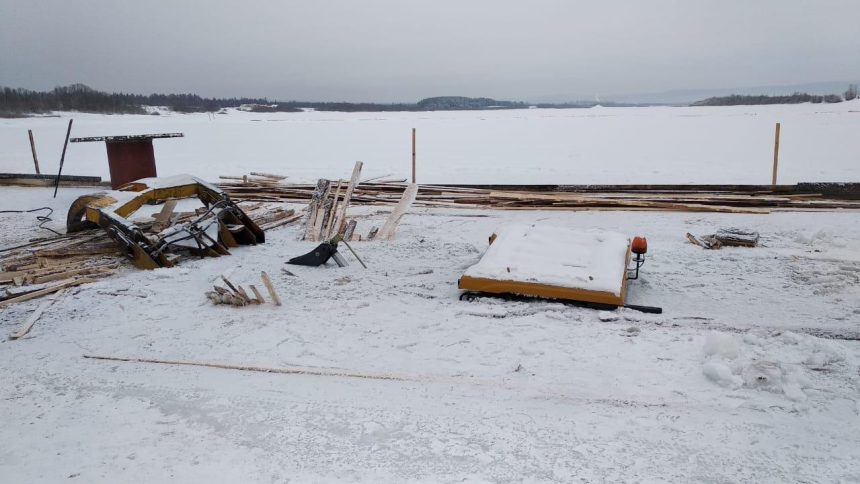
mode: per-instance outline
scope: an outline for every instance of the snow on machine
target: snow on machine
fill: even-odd
[[[73,202],[67,215],[67,232],[71,233],[100,226],[123,249],[136,267],[144,269],[173,266],[180,256],[178,252],[186,251],[200,257],[227,255],[229,247],[262,243],[265,239],[264,232],[220,189],[189,174],[163,178],[144,178],[124,185],[115,190],[82,196]],[[205,206],[191,220],[168,227],[156,233],[147,233],[128,218],[145,204],[154,204],[170,200],[196,198]]]
[[[467,291],[460,295],[460,300],[471,300],[483,296],[496,296],[514,298],[536,298],[562,301],[599,309],[612,309],[621,306],[645,312],[660,313],[662,308],[626,304],[628,281],[637,279],[647,251],[647,239],[640,237],[631,238],[615,232],[574,229],[541,225],[507,225],[490,236],[490,245],[478,262],[466,270],[458,283],[459,288]]]

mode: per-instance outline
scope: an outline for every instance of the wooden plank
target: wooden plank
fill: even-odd
[[[404,192],[402,197],[382,227],[373,239],[389,240],[393,239],[396,228],[400,220],[415,200],[418,192],[418,184],[410,184]]]
[[[265,299],[264,298],[260,292],[256,287],[254,284],[249,285],[249,286],[253,293],[254,293],[257,304],[261,304],[265,303]]]
[[[20,296],[0,301],[0,309],[16,303],[22,302],[56,292],[58,290],[83,284],[93,282],[95,282],[95,279],[86,278],[63,281],[47,288],[36,291]]]
[[[265,173],[257,172],[250,172],[251,175],[267,178],[269,178],[275,180],[283,180],[287,178],[287,176],[285,176],[274,174]]]
[[[330,216],[334,206],[334,202],[331,198],[327,198],[323,204],[321,210],[319,210],[318,221],[314,228],[314,240],[323,240],[327,234],[326,227],[328,225]]]
[[[776,123],[775,127],[774,146],[773,162],[772,173],[772,186],[777,186],[778,157],[779,157],[779,151],[780,133],[781,123]]]
[[[272,368],[244,365],[237,365],[179,360],[167,360],[136,358],[130,358],[84,354],[82,358],[99,360],[144,363],[191,366],[258,372],[270,374],[287,374],[321,376],[385,380],[406,381],[411,379],[404,376],[389,374],[382,374],[359,372],[355,372],[338,368],[306,367],[290,367]]]
[[[311,195],[311,199],[307,211],[308,216],[303,237],[304,240],[314,240],[314,229],[317,219],[317,213],[319,210],[325,195],[330,188],[330,181],[326,179],[319,179],[317,183],[316,188]]]
[[[177,204],[177,200],[173,199],[169,199],[164,204],[161,211],[154,216],[155,222],[152,227],[152,231],[159,232],[169,225],[171,217]]]
[[[344,223],[347,210],[351,201],[354,192],[358,184],[361,171],[363,166],[363,162],[357,161],[354,166],[353,172],[345,192],[342,207],[332,227],[332,233],[339,233],[341,227]]]
[[[9,337],[10,340],[16,340],[28,334],[35,323],[49,306],[53,304],[56,299],[64,293],[65,288],[63,288],[53,294],[47,299],[43,301],[30,317],[20,326],[18,330],[13,333]]]
[[[60,280],[67,279],[76,276],[82,275],[95,276],[113,273],[118,266],[118,264],[112,267],[108,266],[98,267],[88,267],[76,270],[54,273],[42,276],[36,276],[32,277],[31,282],[35,284],[45,283]]]
[[[357,221],[353,219],[348,222],[344,231],[343,236],[343,240],[350,241],[353,234],[357,225]]]
[[[323,238],[327,240],[333,236],[332,231],[333,224],[336,217],[336,213],[338,204],[338,201],[342,186],[342,179],[339,179],[337,187],[334,195],[333,202],[330,213],[329,212],[327,223],[324,227],[324,233]]]
[[[242,286],[240,285],[238,286],[237,287],[238,293],[245,301],[249,302],[254,303],[254,300],[251,298],[249,296]]]
[[[270,230],[274,228],[282,226],[296,221],[302,218],[304,216],[303,212],[295,215],[293,215],[285,218],[260,227],[263,230]]]
[[[261,278],[263,283],[266,287],[273,302],[276,306],[281,306],[281,302],[269,277],[264,270],[261,274]]]
[[[28,129],[28,133],[31,150],[34,163],[35,169],[36,174],[40,174],[40,169],[37,155],[36,150],[34,138],[32,130]]]

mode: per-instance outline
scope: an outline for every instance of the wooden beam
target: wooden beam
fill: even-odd
[[[255,296],[256,302],[258,304],[266,303],[264,298],[260,292],[256,287],[255,285],[251,284],[249,286]]]
[[[363,162],[357,161],[354,166],[354,169],[350,181],[347,186],[343,201],[342,207],[333,225],[332,233],[339,233],[345,220],[346,212],[354,192],[358,184],[361,171],[363,166]]]
[[[62,289],[79,285],[91,282],[95,282],[95,279],[85,278],[80,279],[75,279],[64,281],[47,288],[25,294],[24,295],[0,301],[0,308],[3,308],[15,303],[22,302],[49,294],[53,293]]]
[[[415,200],[418,190],[418,184],[410,184],[404,192],[402,197],[374,239],[393,240],[396,227],[402,217]]]
[[[412,128],[412,183],[415,184],[416,182],[416,128]]]
[[[62,288],[40,304],[38,308],[34,312],[19,328],[16,332],[12,333],[9,337],[10,340],[16,340],[28,334],[32,327],[42,314],[66,289]]]
[[[326,179],[319,179],[315,188],[311,196],[311,199],[308,208],[308,216],[303,237],[304,240],[315,240],[314,235],[314,229],[317,219],[317,213],[321,207],[324,197],[330,189],[330,181]]]
[[[776,123],[775,127],[774,146],[773,164],[772,173],[772,186],[776,187],[777,181],[778,159],[779,155],[779,151],[780,133],[781,123]]]
[[[265,285],[274,304],[281,307],[281,302],[269,277],[264,270],[261,274],[261,278],[264,285]]]
[[[333,235],[332,233],[332,229],[336,216],[338,201],[340,194],[342,186],[343,180],[339,178],[337,187],[334,195],[333,202],[330,213],[329,213],[327,222],[324,228],[324,234],[322,238],[326,240],[330,239]]]
[[[34,163],[35,167],[36,174],[40,174],[40,169],[35,145],[34,138],[32,130],[28,129],[28,133],[31,150]]]
[[[159,232],[169,226],[171,217],[178,201],[174,199],[169,199],[164,204],[161,211],[154,216],[155,222],[153,225],[153,231]]]
[[[244,365],[238,365],[177,360],[167,360],[140,358],[130,358],[83,354],[83,358],[99,360],[128,362],[162,364],[186,366],[192,366],[258,372],[269,373],[340,377],[345,377],[380,380],[406,381],[410,379],[400,375],[357,372],[336,368],[306,367],[288,367],[272,368]]]

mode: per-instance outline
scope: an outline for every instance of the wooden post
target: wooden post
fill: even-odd
[[[412,127],[412,183],[415,184],[416,182],[416,129]]]
[[[56,198],[58,188],[60,181],[61,174],[64,162],[65,155],[69,140],[70,133],[72,126],[73,119],[70,119],[69,122],[66,135],[60,162],[58,173],[55,184],[55,189],[54,193],[53,198]]]
[[[781,124],[777,122],[775,128],[774,150],[773,161],[772,182],[772,186],[776,187],[777,181],[778,160],[779,154],[779,150],[780,132]]]
[[[31,149],[32,154],[35,167],[36,174],[40,174],[40,169],[37,156],[34,140],[33,131],[28,129],[28,132]]]

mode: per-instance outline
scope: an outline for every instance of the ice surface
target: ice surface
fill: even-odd
[[[418,129],[417,172],[419,183],[533,183],[558,184],[629,183],[771,183],[774,123],[782,122],[779,168],[779,183],[860,180],[860,143],[851,143],[860,128],[860,100],[842,103],[758,106],[609,108],[556,110],[549,109],[418,113],[346,113],[324,112],[280,113],[248,113],[229,109],[229,114],[99,115],[63,112],[59,118],[0,119],[0,172],[30,173],[34,171],[26,129],[33,129],[42,171],[56,173],[69,116],[75,119],[72,136],[122,135],[159,132],[185,132],[185,138],[153,140],[159,176],[190,173],[215,182],[219,175],[238,175],[258,171],[288,175],[291,181],[314,183],[319,177],[347,178],[355,160],[365,161],[364,177],[391,175],[407,179],[411,173],[411,128]],[[109,176],[103,143],[77,143],[69,146],[63,171],[68,174]]]

